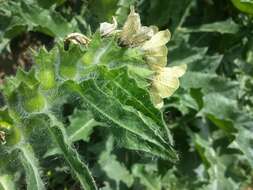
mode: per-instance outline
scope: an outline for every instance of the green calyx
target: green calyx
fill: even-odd
[[[8,123],[4,121],[0,121],[0,144],[9,146],[17,144],[21,139],[21,135],[19,129]]]
[[[43,49],[42,47],[35,57],[36,65],[36,76],[41,85],[42,89],[47,90],[54,88],[56,85],[56,77],[54,71],[56,60],[57,59],[55,51],[57,50],[55,49],[54,49],[49,52],[44,48]]]
[[[28,98],[24,104],[24,107],[26,111],[30,112],[39,111],[43,110],[43,109],[45,105],[45,100],[43,96],[44,95],[42,95],[38,93],[35,94],[35,95],[28,100]]]
[[[30,113],[31,112],[39,112],[43,110],[46,104],[46,101],[44,97],[40,91],[39,90],[37,85],[37,87],[31,88],[26,85],[22,83],[21,84],[18,89],[20,97],[20,101],[25,111]]]
[[[55,80],[55,76],[53,71],[48,69],[49,70],[44,70],[39,73],[38,76],[38,77],[41,82],[41,86],[42,84],[43,89],[47,90],[52,88],[55,87],[56,83]]]

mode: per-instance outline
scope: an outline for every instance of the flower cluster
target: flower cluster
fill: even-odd
[[[165,45],[170,41],[171,35],[169,30],[158,31],[160,30],[155,26],[149,26],[149,27],[141,25],[140,15],[136,13],[133,7],[132,7],[127,19],[121,31],[117,31],[115,26],[117,26],[115,19],[113,24],[105,23],[101,23],[100,30],[101,34],[109,35],[113,33],[119,33],[120,43],[125,46],[132,47],[137,47],[141,49],[144,53],[145,59],[151,70],[155,72],[155,74],[152,79],[152,83],[150,89],[152,99],[157,108],[161,108],[163,105],[163,99],[169,97],[176,91],[179,86],[179,79],[185,72],[187,67],[184,65],[170,67],[166,67],[167,63],[167,59],[168,49]],[[107,32],[110,31],[110,33]]]

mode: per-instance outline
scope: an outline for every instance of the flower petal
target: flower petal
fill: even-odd
[[[179,86],[179,82],[178,78],[172,77],[168,77],[168,75],[165,79],[165,76],[161,75],[159,75],[154,78],[153,86],[157,89],[159,95],[163,98],[169,97],[170,96],[177,90]]]
[[[145,50],[145,55],[148,56],[167,56],[168,52],[168,48],[165,46],[161,46],[159,47]]]
[[[100,24],[100,28],[99,29],[101,36],[106,36],[111,34],[117,29],[117,25],[118,25],[116,20],[114,16],[113,18],[113,23],[104,22]]]
[[[152,101],[154,104],[156,108],[161,109],[162,108],[164,104],[163,100],[157,92],[156,89],[152,88],[151,87],[150,93]]]
[[[149,41],[145,42],[143,46],[142,47],[143,50],[146,50],[156,48],[164,45],[169,42],[169,41],[171,37],[171,32],[170,34],[169,30],[163,30],[165,31],[160,31],[155,34]]]
[[[158,74],[154,77],[153,82],[153,86],[157,91],[161,98],[165,98],[170,96],[178,89],[179,85],[179,80],[178,78],[182,76],[185,72],[187,67],[186,65],[182,65],[180,66],[168,67],[164,68],[160,68],[160,71],[158,71]]]
[[[182,64],[182,65],[170,67],[167,67],[171,69],[174,76],[180,77],[184,75],[187,69],[187,65],[186,64]]]
[[[150,68],[155,71],[159,70],[161,67],[165,67],[167,64],[167,56],[150,56],[146,57],[146,60]]]

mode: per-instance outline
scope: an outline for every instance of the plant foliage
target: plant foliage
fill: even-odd
[[[54,38],[54,45],[40,48],[32,51],[34,65],[28,70],[19,68],[14,76],[6,76],[0,90],[4,98],[4,103],[0,111],[0,190],[26,189],[30,190],[57,189],[87,189],[116,190],[120,189],[175,190],[179,189],[186,190],[244,190],[252,188],[253,146],[252,130],[253,122],[253,74],[252,1],[228,0],[224,1],[214,0],[201,1],[195,0],[166,0],[126,1],[122,0],[80,1],[56,1],[19,0],[15,1],[0,1],[0,52],[4,53],[14,51],[10,48],[20,35],[35,32]],[[130,9],[131,4],[135,6],[136,12]],[[113,15],[116,21],[111,24]]]

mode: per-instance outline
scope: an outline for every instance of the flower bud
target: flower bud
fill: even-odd
[[[104,22],[100,24],[100,28],[99,29],[101,36],[107,36],[112,34],[116,31],[117,27],[117,25],[118,25],[116,20],[114,16],[113,18],[113,22],[112,24],[110,23]]]

